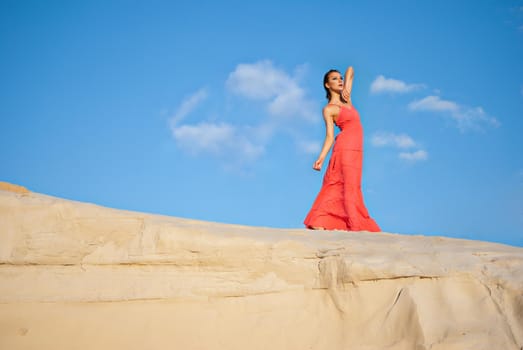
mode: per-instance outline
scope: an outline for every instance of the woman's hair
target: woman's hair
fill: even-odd
[[[329,90],[325,85],[328,81],[329,75],[332,73],[336,72],[341,74],[338,70],[334,69],[332,69],[325,73],[323,81],[323,86],[326,92],[326,96],[327,100],[330,100],[331,96],[331,94]]]

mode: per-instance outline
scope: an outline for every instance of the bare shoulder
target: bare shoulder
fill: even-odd
[[[328,104],[324,106],[323,110],[323,114],[326,115],[334,115],[338,114],[340,107],[334,104]]]
[[[335,121],[337,116],[338,116],[340,108],[339,106],[332,104],[327,104],[323,109],[323,116],[326,121]]]

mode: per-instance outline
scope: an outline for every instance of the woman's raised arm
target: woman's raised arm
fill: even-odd
[[[343,98],[347,103],[352,104],[351,99],[352,84],[354,75],[354,70],[352,66],[349,66],[346,71],[345,74],[344,87],[343,85],[342,96]]]

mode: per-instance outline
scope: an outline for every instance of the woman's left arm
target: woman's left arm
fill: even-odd
[[[350,104],[352,104],[351,102],[351,98],[352,84],[354,76],[354,70],[352,66],[349,66],[346,71],[345,74],[344,87],[343,85],[342,95],[343,99]]]

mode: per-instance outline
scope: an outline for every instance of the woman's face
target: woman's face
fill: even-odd
[[[327,82],[325,85],[327,89],[334,91],[341,92],[343,88],[343,79],[340,73],[338,72],[331,72],[328,77]]]

